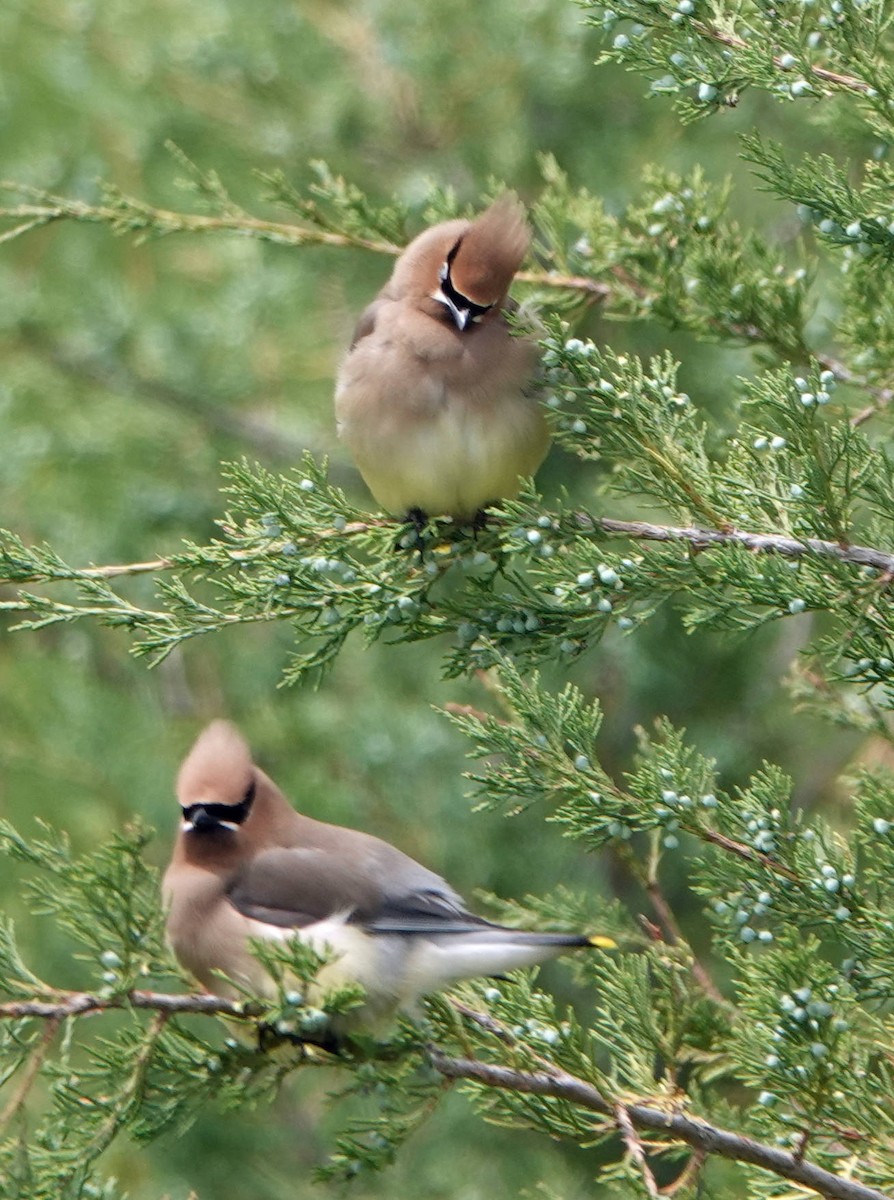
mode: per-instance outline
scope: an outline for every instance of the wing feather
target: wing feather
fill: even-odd
[[[381,299],[377,298],[367,306],[358,319],[353,334],[349,349],[353,350],[361,340],[374,332],[376,324],[377,314],[381,304]]]
[[[301,928],[339,912],[352,913],[362,907],[377,905],[378,889],[368,881],[361,880],[333,855],[323,850],[310,848],[275,848],[258,854],[234,879],[225,891],[229,901],[242,915],[284,928]]]
[[[301,928],[339,913],[373,933],[443,933],[477,931],[491,924],[465,910],[458,896],[434,874],[395,850],[381,861],[374,858],[360,863],[322,848],[276,848],[262,852],[232,880],[226,891],[229,901],[242,915],[282,928]]]

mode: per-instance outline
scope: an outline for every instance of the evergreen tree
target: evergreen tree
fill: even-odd
[[[755,132],[741,138],[742,157],[802,233],[795,248],[731,217],[730,187],[709,182],[705,171],[648,170],[638,199],[618,216],[544,157],[542,190],[532,209],[537,245],[517,289],[540,326],[544,391],[556,442],[578,461],[589,491],[546,498],[531,485],[476,536],[434,519],[423,554],[395,547],[396,523],[352,503],[317,454],[281,475],[244,459],[225,466],[226,505],[216,538],[183,544],[150,561],[82,568],[10,531],[0,541],[1,608],[26,632],[86,621],[128,630],[136,654],[157,665],[185,642],[235,626],[284,622],[293,643],[283,681],[320,684],[349,642],[433,642],[447,678],[484,673],[491,707],[452,706],[478,765],[470,777],[479,805],[516,815],[534,807],[548,827],[614,864],[621,897],[608,903],[568,888],[496,909],[501,919],[598,930],[619,941],[617,954],[582,957],[571,967],[590,1008],[577,1012],[554,1000],[531,973],[465,987],[428,1003],[426,1027],[403,1024],[390,1042],[336,1063],[346,1091],[373,1100],[335,1139],[325,1177],[348,1177],[389,1164],[450,1083],[457,1083],[483,1118],[589,1148],[599,1178],[621,1195],[694,1194],[703,1180],[719,1195],[879,1198],[894,1185],[894,774],[879,765],[841,781],[849,806],[840,825],[798,808],[787,773],[767,763],[740,786],[724,787],[715,764],[666,718],[644,733],[627,770],[602,761],[599,706],[561,677],[620,630],[635,639],[671,608],[694,638],[743,636],[771,623],[816,618],[790,687],[799,704],[890,746],[894,680],[892,460],[886,449],[894,365],[894,178],[885,156],[894,134],[891,8],[880,0],[827,0],[784,7],[620,0],[609,10],[587,5],[587,20],[607,30],[606,55],[647,78],[657,104],[672,96],[685,120],[717,115],[757,88],[870,149],[865,162],[804,153]],[[258,948],[281,985],[275,1003],[195,995],[164,949],[156,877],[143,855],[147,833],[134,827],[88,855],[73,854],[55,829],[33,839],[3,822],[0,846],[28,871],[31,902],[77,942],[93,981],[74,991],[37,977],[7,921],[0,937],[0,1081],[5,1085],[0,1170],[8,1197],[119,1196],[99,1157],[119,1134],[145,1141],[189,1124],[205,1106],[267,1103],[288,1076],[333,1065],[290,1039],[320,1020],[293,985],[319,966],[306,955]],[[117,235],[259,239],[287,252],[307,245],[393,256],[417,226],[464,211],[451,193],[433,189],[416,211],[397,201],[381,205],[322,165],[309,193],[268,172],[261,197],[289,213],[287,221],[256,216],[176,149],[198,211],[166,211],[110,188],[96,205],[24,188],[2,211],[8,242],[53,222],[92,222]],[[726,403],[716,412],[682,390],[672,354],[643,358],[580,334],[592,307],[619,321],[637,321],[756,351],[755,370],[722,380]],[[702,916],[685,931],[668,883],[696,898]],[[262,1024],[283,1035],[278,1047],[254,1036]],[[323,1006],[335,1012],[352,997],[333,993]]]

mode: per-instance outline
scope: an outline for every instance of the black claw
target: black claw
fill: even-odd
[[[401,533],[394,545],[395,550],[409,549],[418,552],[421,564],[423,560],[426,544],[423,532],[428,523],[428,515],[418,507],[413,507],[406,512],[405,523],[411,526],[415,536],[408,542],[406,532]]]
[[[303,1039],[309,1044],[314,1045],[322,1049],[331,1054],[340,1056],[344,1054],[347,1048],[347,1043],[331,1031],[327,1031],[317,1038],[311,1039]]]
[[[330,1030],[321,1031],[319,1035],[309,1036],[291,1032],[281,1032],[271,1025],[263,1024],[258,1026],[258,1051],[266,1053],[285,1042],[295,1045],[306,1045],[321,1049],[333,1055],[343,1055],[348,1045]]]

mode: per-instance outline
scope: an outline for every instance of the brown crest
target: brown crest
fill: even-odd
[[[453,288],[463,297],[479,305],[490,306],[503,300],[530,244],[531,233],[522,204],[514,193],[506,193],[495,201],[487,210],[474,220],[462,236],[450,261],[450,277]]]

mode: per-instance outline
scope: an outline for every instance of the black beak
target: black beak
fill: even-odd
[[[204,806],[198,805],[193,808],[190,813],[190,818],[193,829],[198,830],[210,829],[218,826],[218,821],[208,812]]]

